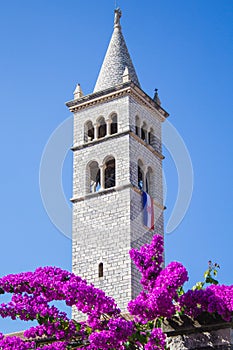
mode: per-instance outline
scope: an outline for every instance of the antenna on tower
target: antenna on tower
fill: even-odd
[[[119,1],[115,0],[115,9],[117,9],[118,3],[118,2]]]

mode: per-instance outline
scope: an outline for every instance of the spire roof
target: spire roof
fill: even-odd
[[[121,11],[119,8],[115,10],[114,29],[106,54],[93,92],[96,92],[110,88],[123,82],[123,75],[127,67],[128,73],[130,80],[140,87],[140,84],[134,67],[123,36],[121,29],[120,21],[121,15]]]

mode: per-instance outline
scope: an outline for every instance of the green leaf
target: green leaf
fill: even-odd
[[[213,279],[212,278],[212,283],[216,285],[218,285],[219,282],[217,280]]]
[[[206,282],[197,282],[195,286],[192,287],[192,290],[199,290],[203,289],[203,287],[205,283]]]
[[[81,324],[80,323],[76,323],[75,325],[77,333],[78,332],[79,332],[81,328]]]
[[[182,286],[178,288],[177,293],[179,297],[183,295],[184,294],[184,290]]]
[[[147,336],[142,334],[138,334],[138,338],[137,336],[139,342],[142,344],[146,344],[147,340]]]
[[[85,328],[85,329],[88,335],[90,335],[92,332],[92,328],[88,326]]]
[[[209,277],[206,279],[206,283],[213,284],[217,285],[218,283],[219,282],[215,279],[211,277]]]

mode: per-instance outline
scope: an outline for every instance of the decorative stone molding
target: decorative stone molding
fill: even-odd
[[[103,103],[128,95],[132,96],[137,101],[144,106],[156,112],[156,115],[160,117],[161,121],[163,121],[170,115],[160,106],[148,95],[141,89],[132,82],[125,82],[127,83],[116,85],[118,86],[101,91],[87,95],[78,99],[73,100],[66,103],[67,106],[72,113],[94,106],[98,104]]]
[[[143,145],[161,160],[165,159],[164,155],[163,155],[159,152],[155,150],[152,146],[148,144],[144,141],[138,136],[133,133],[134,132],[127,130],[129,131],[126,131],[110,135],[106,135],[105,137],[98,139],[99,138],[95,139],[95,138],[91,141],[86,142],[81,145],[71,147],[72,152],[73,151],[75,151],[88,147],[90,147],[98,143],[100,143],[105,142],[111,138],[111,139],[118,138],[122,136],[124,136],[128,134],[138,141],[140,143]]]
[[[118,192],[123,190],[129,188],[133,189],[133,191],[141,195],[142,193],[142,191],[136,187],[129,183],[121,186],[118,186],[107,189],[101,189],[100,191],[92,193],[88,193],[84,196],[71,198],[70,201],[73,203],[75,203],[90,199],[94,197],[96,197],[110,193],[114,192]],[[166,208],[166,207],[159,203],[154,199],[153,198],[153,202],[156,207],[162,210],[165,210]]]

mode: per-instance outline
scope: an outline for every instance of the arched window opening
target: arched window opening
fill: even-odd
[[[143,141],[147,142],[147,127],[145,122],[144,122],[141,129],[141,137]]]
[[[115,186],[115,160],[116,159],[112,158],[108,160],[105,165],[105,189],[110,188]]]
[[[101,262],[98,267],[98,272],[99,278],[103,277],[103,263]]]
[[[107,131],[106,126],[105,120],[102,116],[98,121],[99,125],[98,134],[98,138],[101,138],[106,136],[106,129]]]
[[[140,136],[140,133],[139,135],[140,131],[140,120],[138,116],[136,116],[135,121],[135,132],[137,136]]]
[[[90,193],[94,193],[99,191],[101,186],[100,183],[100,169],[98,163],[95,161],[94,161],[90,163],[89,168],[89,191]]]
[[[84,130],[84,141],[87,142],[92,141],[94,138],[94,127],[92,122],[90,121],[89,121],[85,123]]]
[[[149,166],[146,176],[146,192],[151,196],[153,196],[153,171]]]
[[[117,119],[117,115],[115,114],[114,114],[111,119],[112,120],[111,125],[111,135],[114,134],[116,134],[118,131]]]
[[[154,130],[151,128],[148,134],[148,143],[153,146],[154,140]]]
[[[147,173],[146,180],[146,191],[149,195],[149,182],[148,175]]]
[[[144,176],[143,169],[142,171],[143,165],[142,163],[139,159],[138,164],[138,188],[141,190],[145,189],[144,188]]]

